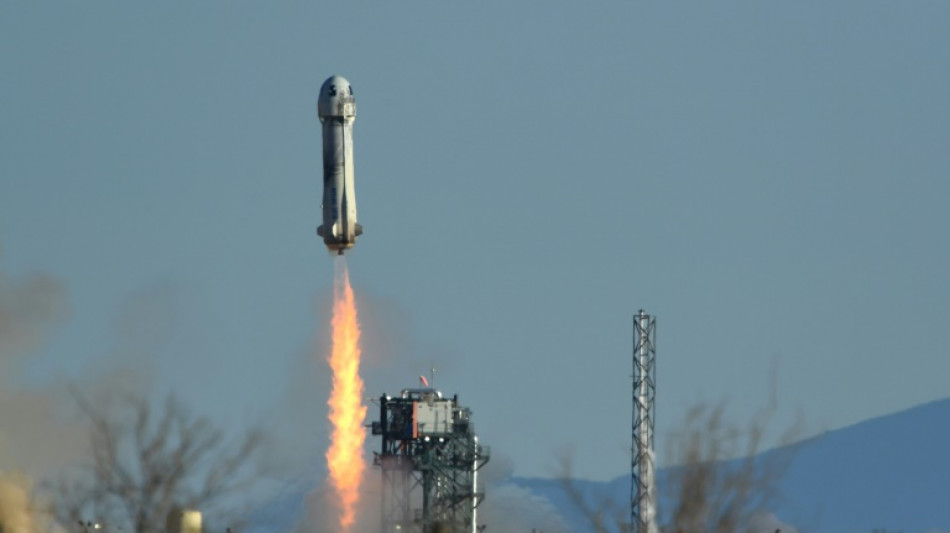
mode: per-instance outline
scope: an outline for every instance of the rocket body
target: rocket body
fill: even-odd
[[[323,167],[322,223],[317,230],[328,249],[341,254],[355,244],[356,237],[362,233],[362,228],[357,222],[357,215],[354,185],[353,132],[356,110],[352,88],[347,80],[339,76],[332,76],[322,84],[318,101],[318,114],[322,125]]]

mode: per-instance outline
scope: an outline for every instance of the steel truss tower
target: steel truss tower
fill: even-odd
[[[656,382],[655,363],[656,319],[640,310],[634,317],[633,386],[632,444],[631,455],[631,494],[630,525],[632,533],[655,533],[655,511],[656,507],[653,447],[654,443],[655,395]]]
[[[372,434],[382,436],[381,451],[374,456],[374,464],[382,469],[382,533],[437,533],[443,531],[476,533],[479,529],[476,509],[485,495],[477,487],[477,472],[489,459],[489,448],[480,445],[472,424],[470,409],[458,405],[458,398],[444,399],[438,390],[427,388],[403,390],[398,398],[384,395],[379,398],[380,420],[372,423]]]

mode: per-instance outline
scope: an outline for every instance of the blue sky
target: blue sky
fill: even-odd
[[[480,437],[524,475],[556,475],[559,454],[572,452],[577,473],[594,479],[621,475],[629,466],[631,315],[641,308],[658,316],[658,448],[695,403],[728,400],[734,417],[745,420],[767,405],[771,367],[777,365],[778,427],[803,418],[809,433],[829,429],[950,395],[946,335],[950,281],[948,150],[950,143],[950,6],[940,2],[895,2],[713,3],[712,4],[529,2],[370,4],[256,3],[5,3],[0,6],[0,230],[3,272],[15,280],[37,270],[55,276],[67,287],[73,314],[14,381],[20,387],[40,387],[122,365],[142,369],[160,390],[173,390],[229,427],[264,419],[279,431],[308,427],[301,445],[315,462],[325,450],[326,334],[334,262],[315,235],[321,194],[320,132],[315,108],[318,86],[333,73],[351,80],[359,106],[355,130],[356,186],[364,235],[347,260],[363,313],[368,397],[400,390],[435,363],[438,386],[472,408]]]

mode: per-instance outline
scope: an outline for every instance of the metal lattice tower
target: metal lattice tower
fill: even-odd
[[[382,533],[433,533],[439,531],[478,532],[477,508],[484,496],[477,487],[477,471],[489,460],[489,449],[479,444],[470,420],[471,410],[458,405],[458,398],[443,399],[440,392],[432,388],[403,390],[399,397],[382,396],[379,400],[381,420],[372,423],[372,433],[382,437],[381,453],[375,454],[374,463],[382,469]]]
[[[632,533],[655,533],[655,509],[656,509],[653,448],[654,444],[655,394],[656,383],[655,364],[656,319],[640,310],[633,320],[634,327],[633,372],[633,402],[631,468],[631,496],[630,525]]]

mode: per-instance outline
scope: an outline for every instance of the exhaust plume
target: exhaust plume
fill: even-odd
[[[6,517],[9,522],[12,488],[23,484],[3,474],[3,470],[23,472],[34,478],[48,475],[77,457],[82,442],[78,432],[79,426],[68,419],[62,409],[65,394],[54,385],[28,387],[22,374],[31,358],[39,355],[46,343],[71,314],[67,288],[62,281],[46,273],[36,272],[20,277],[11,276],[0,264],[0,486],[3,490]]]
[[[64,285],[56,279],[46,274],[35,273],[18,282],[13,282],[0,269],[0,370],[5,375],[13,374],[24,357],[33,353],[40,347],[50,332],[72,314]]]
[[[341,532],[348,532],[355,521],[355,510],[358,503],[360,486],[365,468],[365,463],[362,453],[365,436],[363,425],[367,409],[361,402],[363,391],[363,382],[359,375],[360,353],[360,332],[355,301],[345,262],[340,258],[336,269],[332,326],[332,348],[328,360],[333,373],[332,389],[329,401],[329,419],[332,424],[331,445],[326,454],[331,482],[339,508],[339,527]]]

